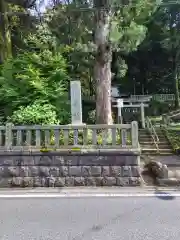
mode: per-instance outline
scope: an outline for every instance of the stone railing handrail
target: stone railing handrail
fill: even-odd
[[[56,149],[61,149],[84,148],[103,148],[107,149],[110,148],[114,149],[119,148],[130,149],[130,148],[134,149],[138,148],[138,123],[134,121],[130,124],[113,124],[109,125],[105,124],[89,125],[84,124],[74,125],[71,124],[67,125],[26,125],[18,126],[8,123],[4,126],[0,126],[0,150],[6,148],[15,150],[16,149],[42,149],[48,148],[53,150]]]
[[[166,114],[163,114],[162,117],[163,124],[168,125],[170,124],[171,120],[171,118],[175,117],[179,115],[180,115],[180,109],[174,111],[172,111]]]
[[[173,113],[170,115],[167,116],[170,118],[172,118],[177,116],[180,115],[180,110],[177,110],[177,111]]]
[[[146,124],[147,128],[153,139],[155,145],[158,151],[159,151],[158,142],[159,144],[159,139],[154,127],[149,117],[146,117]]]

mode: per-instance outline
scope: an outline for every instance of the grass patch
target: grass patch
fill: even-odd
[[[173,150],[176,154],[180,154],[180,128],[164,128],[164,132],[170,143],[173,149]]]

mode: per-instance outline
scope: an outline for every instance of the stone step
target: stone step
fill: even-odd
[[[171,145],[167,142],[162,142],[164,143],[160,142],[157,144],[160,146],[167,146],[171,147]]]
[[[139,142],[150,142],[148,143],[153,142],[154,142],[152,137],[150,138],[140,138],[139,136]],[[166,144],[164,143],[170,144],[168,140],[166,139],[159,139],[159,143]]]
[[[143,148],[150,148],[155,147],[155,144],[153,143],[149,144],[151,143],[140,143],[140,146]]]
[[[141,144],[141,148],[144,150],[157,150],[153,145],[151,146],[142,146]],[[172,151],[172,149],[168,147],[169,148],[159,148],[160,150],[165,151]]]
[[[155,149],[156,149],[156,148],[155,144],[148,145],[147,143],[147,145],[141,144],[140,145],[141,149],[153,149],[151,148]]]
[[[158,143],[163,145],[166,144],[170,145],[170,143],[166,140],[162,141],[159,141]]]
[[[147,153],[145,154],[149,153],[150,155],[154,153],[158,153],[158,150],[155,148],[141,148],[142,152],[143,153]],[[167,154],[168,153],[169,155],[169,152],[172,156],[173,150],[169,148],[166,149],[159,149],[159,154]]]
[[[164,157],[173,155],[172,154],[172,152],[157,152],[153,151],[155,152],[150,151],[146,152],[148,151],[143,151],[141,152],[145,155],[154,156],[163,156]]]
[[[154,147],[150,148],[151,147],[146,148],[148,147],[144,148],[141,148],[143,152],[144,151],[156,151],[158,150]]]
[[[163,151],[172,151],[172,148],[162,148],[164,149],[160,149]]]
[[[168,147],[166,148],[161,149],[164,151],[166,150],[169,151],[172,151],[172,149],[168,144]]]
[[[159,141],[163,141],[161,142],[166,141],[167,141],[167,138],[163,137],[160,137],[158,136]]]
[[[170,145],[168,141],[161,141],[157,144],[166,145],[164,144]],[[151,138],[150,141],[144,141],[144,140],[141,142],[146,144],[147,143],[151,144],[152,143],[153,145],[154,142]]]
[[[153,143],[152,139],[139,139],[139,142],[142,143]]]
[[[165,135],[161,135],[157,134],[158,138],[166,138],[166,136]]]
[[[169,169],[170,170],[174,170],[172,169],[179,170],[180,170],[180,156],[172,154],[169,156],[159,156],[156,158],[153,157],[151,160],[154,160],[162,163],[163,164],[167,165]]]
[[[158,135],[158,138],[160,142],[166,141],[168,140],[164,137],[159,137]]]
[[[150,136],[139,136],[139,139],[143,139],[141,140],[148,139],[152,139],[152,137]]]
[[[139,136],[152,136],[148,133],[140,133]]]
[[[171,149],[172,151],[172,148],[168,145],[163,145],[165,146],[161,145],[158,145],[158,148],[161,149]]]
[[[160,138],[161,136],[161,138],[165,138],[167,137],[163,134],[158,134],[157,132],[157,136]]]
[[[151,135],[139,135],[139,138],[151,138]]]
[[[156,134],[161,136],[165,136],[166,135],[162,132],[160,132],[156,131]]]
[[[147,140],[140,140],[138,141],[142,144],[146,144],[144,145],[148,144],[150,145],[154,144],[154,141],[151,139]]]
[[[155,149],[156,149],[156,148],[155,144],[151,145],[144,145],[140,144],[141,149],[153,149],[151,150]],[[172,149],[168,146],[158,146],[159,150],[162,151],[166,151],[164,150],[168,151],[172,151]]]
[[[174,178],[166,178],[160,179],[162,178],[157,178],[156,181],[159,186],[180,186],[180,179]]]
[[[139,138],[144,139],[145,138],[149,138],[147,139],[152,138],[151,135],[142,135],[144,136],[140,135],[139,134]]]
[[[164,136],[166,135],[162,132],[160,132],[156,131],[157,134],[160,135]]]
[[[151,145],[155,143],[151,141],[145,141],[147,142],[143,141],[139,141],[140,145]]]

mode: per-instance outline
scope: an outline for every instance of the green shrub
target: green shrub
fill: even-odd
[[[169,129],[165,129],[164,127],[164,131],[166,136],[170,143],[172,147],[174,152],[177,153],[179,153],[180,151],[180,131],[173,130]]]
[[[7,60],[1,67],[0,86],[0,98],[4,101],[1,101],[1,108],[4,109],[4,115],[7,119],[7,117],[13,115],[17,112],[21,111],[26,112],[30,110],[27,109],[36,109],[36,101],[42,102],[46,104],[52,105],[56,108],[56,112],[61,121],[68,123],[69,119],[70,108],[68,92],[69,86],[69,80],[66,69],[67,66],[65,60],[59,52],[54,53],[49,50],[44,50],[40,52],[31,51],[33,52],[19,54],[16,58]],[[42,110],[42,107],[38,105],[37,107]]]
[[[34,125],[43,124],[57,124],[59,123],[58,120],[55,107],[53,105],[46,103],[42,103],[38,101],[35,101],[34,103],[26,107],[21,106],[18,110],[13,112],[13,114],[9,119],[10,122],[17,125],[31,125],[36,124]]]
[[[174,105],[167,102],[161,102],[153,100],[151,102],[150,100],[149,106],[147,111],[147,115],[154,116],[160,116],[165,113],[167,113],[171,110],[172,110],[174,106],[172,106]]]

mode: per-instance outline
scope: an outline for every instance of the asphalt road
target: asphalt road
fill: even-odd
[[[0,199],[0,240],[82,240],[140,240],[180,240],[180,197],[168,198],[146,197],[92,198],[36,198],[30,198],[20,199],[16,198],[10,199]]]

